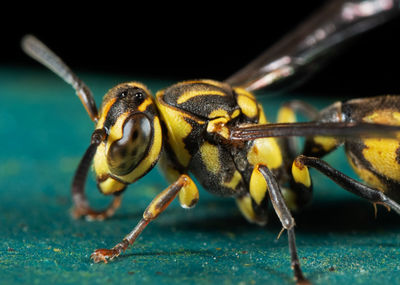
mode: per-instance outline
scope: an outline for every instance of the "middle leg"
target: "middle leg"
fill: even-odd
[[[258,204],[264,200],[267,193],[268,192],[272,205],[284,229],[286,229],[288,233],[289,249],[291,257],[291,266],[294,272],[294,278],[298,284],[305,284],[309,283],[307,279],[303,275],[298,257],[295,239],[295,234],[294,230],[295,222],[288,207],[275,177],[266,165],[261,164],[257,164],[254,169],[250,181],[250,192],[251,198]]]

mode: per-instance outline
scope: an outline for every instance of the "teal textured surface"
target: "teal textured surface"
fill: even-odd
[[[132,247],[118,259],[108,264],[93,264],[89,257],[94,249],[113,246],[136,225],[146,207],[155,195],[168,186],[156,168],[126,190],[121,209],[110,219],[103,222],[89,222],[71,219],[69,212],[71,206],[70,185],[75,169],[89,142],[93,126],[71,88],[50,72],[9,67],[0,67],[0,284],[133,284],[249,284],[293,284],[286,234],[276,240],[281,227],[272,211],[269,225],[263,228],[249,224],[242,218],[233,200],[214,197],[201,188],[199,204],[192,210],[183,210],[176,201],[155,221],[150,224]],[[377,220],[371,205],[346,192],[315,171],[311,171],[314,181],[314,200],[312,205],[296,217],[296,237],[303,271],[314,284],[400,284],[400,218],[379,206]],[[83,73],[82,78],[92,90],[99,106],[103,94],[114,85],[132,78]],[[268,119],[274,122],[279,103],[298,97],[294,95],[261,96]],[[103,206],[110,200],[97,192],[92,174],[87,184],[90,201],[97,206]],[[353,176],[341,149],[326,158],[332,165]],[[149,79],[133,78],[143,82],[154,92],[173,82]],[[299,96],[320,108],[327,105],[334,99]]]

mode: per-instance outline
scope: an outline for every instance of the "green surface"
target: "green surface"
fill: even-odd
[[[134,227],[146,206],[156,194],[168,185],[156,169],[125,192],[122,207],[113,218],[104,222],[75,221],[68,215],[71,205],[69,187],[75,169],[89,142],[93,126],[71,88],[52,74],[42,69],[30,70],[2,67],[0,71],[0,252],[0,284],[9,284],[150,284],[154,283],[207,284],[293,284],[286,235],[276,240],[281,227],[272,211],[269,225],[263,228],[248,224],[240,215],[233,200],[214,197],[201,189],[199,204],[192,210],[182,210],[176,201],[154,222],[142,234],[133,247],[118,259],[108,264],[93,264],[88,257],[95,248],[112,246]],[[342,190],[312,170],[315,188],[314,203],[296,218],[297,241],[303,269],[307,277],[316,284],[400,284],[400,218],[380,207],[377,220],[371,205]],[[115,84],[131,78],[104,75],[82,74],[83,78],[95,94],[99,106],[102,95]],[[280,102],[297,97],[286,95],[262,98],[268,117],[273,120]],[[95,206],[105,205],[110,199],[99,195],[91,176],[88,185],[89,196]],[[326,158],[335,166],[352,175],[341,150]],[[153,92],[173,82],[134,78],[143,81]],[[303,96],[302,98],[320,107],[332,102],[331,98],[310,99]]]

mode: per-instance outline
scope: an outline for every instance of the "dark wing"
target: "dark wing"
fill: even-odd
[[[386,22],[400,13],[400,0],[383,1],[379,0],[330,0],[327,4],[285,37],[267,50],[246,66],[224,81],[232,86],[243,87],[250,91],[266,88],[273,90],[280,90],[292,87],[302,82],[322,65],[332,54],[333,49],[337,53],[337,48],[350,39]]]

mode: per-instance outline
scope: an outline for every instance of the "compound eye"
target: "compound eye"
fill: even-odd
[[[120,139],[113,142],[108,149],[107,158],[108,164],[112,174],[119,175],[125,175],[132,171],[146,156],[152,139],[152,127],[149,119],[143,114],[138,113],[133,115],[132,115],[125,120],[123,127],[123,133]]]

